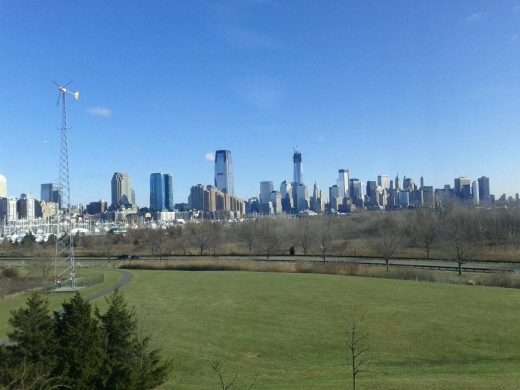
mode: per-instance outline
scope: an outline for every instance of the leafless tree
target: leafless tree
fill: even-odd
[[[239,241],[244,243],[248,246],[249,256],[251,256],[253,248],[258,244],[259,238],[258,220],[254,220],[250,221],[246,221],[237,225],[237,236]]]
[[[173,244],[172,239],[168,230],[160,227],[156,229],[148,229],[147,238],[148,244],[152,250],[152,255],[159,256],[159,260],[161,261],[163,256],[171,250]]]
[[[34,268],[41,276],[45,281],[48,280],[54,267],[54,263],[55,251],[50,248],[42,248],[34,257],[31,263],[31,268]]]
[[[391,228],[382,228],[378,235],[373,239],[372,246],[374,251],[385,260],[387,272],[389,269],[389,261],[394,255],[400,246],[399,236],[396,230]]]
[[[462,275],[462,265],[474,259],[480,248],[480,240],[476,239],[475,230],[474,215],[469,210],[459,210],[445,221],[445,241],[447,245],[444,246],[447,256],[458,264],[458,274]]]
[[[309,248],[316,244],[315,220],[310,217],[301,217],[303,218],[298,218],[296,222],[293,226],[293,230],[292,235],[293,238],[303,250],[304,257],[308,254]]]
[[[270,257],[273,252],[280,248],[281,244],[281,233],[277,221],[270,219],[263,219],[259,221],[260,239],[260,244],[262,249],[266,256],[268,261],[270,260]]]
[[[430,252],[433,245],[439,240],[439,223],[433,212],[429,209],[418,210],[415,216],[415,222],[412,227],[412,233],[415,240],[426,250],[426,259],[430,259]]]
[[[331,222],[331,217],[324,217],[317,221],[315,228],[315,241],[318,248],[323,261],[324,263],[326,260],[326,254],[334,247],[335,232]]]
[[[190,224],[189,229],[189,239],[192,244],[200,251],[200,255],[202,256],[205,250],[209,248],[211,243],[211,236],[209,233],[209,228],[210,222],[203,221],[199,223]]]
[[[363,345],[368,337],[368,332],[362,332],[360,328],[361,324],[365,318],[366,312],[361,315],[359,315],[353,307],[345,319],[346,336],[345,343],[348,352],[347,361],[350,372],[351,370],[352,376],[353,390],[356,390],[356,378],[358,374],[369,371],[365,368],[371,359],[364,355],[369,349],[371,347]]]
[[[223,390],[231,389],[235,384],[238,377],[238,369],[236,369],[226,376],[226,364],[230,357],[230,352],[226,357],[223,362],[219,362],[218,360],[212,359],[209,353],[209,343],[204,343],[200,348],[200,352],[202,357],[208,364],[217,375],[219,379],[219,387]],[[253,388],[255,384],[258,377],[258,373],[259,372],[255,371],[254,377],[251,383],[247,388],[249,390]]]
[[[222,244],[223,238],[223,225],[220,223],[212,223],[208,225],[209,243],[209,247],[211,248],[213,257],[216,257],[218,253],[219,248]]]

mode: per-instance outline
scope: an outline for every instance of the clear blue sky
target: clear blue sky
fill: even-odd
[[[346,168],[361,181],[376,180],[378,174],[413,178],[417,183],[423,174],[426,184],[441,187],[459,176],[490,177],[491,193],[513,195],[520,190],[520,171],[517,167],[520,143],[520,1],[287,1],[265,0],[194,1],[0,1],[0,173],[7,177],[8,196],[18,196],[23,192],[39,196],[40,184],[58,181],[61,111],[56,105],[58,93],[53,81],[63,84],[73,79],[70,89],[80,91],[80,100],[68,99],[71,200],[73,204],[110,199],[110,180],[116,170],[130,174],[139,206],[149,205],[149,177],[154,171],[173,174],[176,202],[186,202],[192,185],[213,183],[213,162],[206,159],[219,149],[231,149],[235,173],[235,194],[244,199],[259,195],[259,181],[272,180],[277,188],[282,180],[292,180],[292,147],[298,145],[303,157],[304,182],[311,188],[315,181],[328,195],[328,187],[335,184],[338,168]]]

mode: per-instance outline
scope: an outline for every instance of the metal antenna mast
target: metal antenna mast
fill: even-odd
[[[55,275],[54,280],[56,289],[61,286],[61,282],[60,278],[66,271],[70,270],[69,276],[67,280],[71,280],[71,287],[75,289],[76,285],[73,245],[73,236],[71,233],[71,228],[69,219],[70,215],[70,195],[69,172],[68,137],[66,106],[66,98],[67,94],[72,94],[77,100],[79,97],[79,92],[72,93],[65,88],[72,82],[72,80],[64,86],[60,86],[54,81],[59,90],[57,106],[59,106],[60,96],[62,100],[62,116],[61,139],[60,158],[59,181],[59,209],[63,210],[63,214],[59,213],[56,228],[56,246],[55,269]],[[60,274],[58,269],[65,263],[70,264]]]

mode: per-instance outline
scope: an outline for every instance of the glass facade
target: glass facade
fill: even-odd
[[[233,166],[231,156],[231,152],[228,150],[217,150],[215,156],[215,176],[214,183],[217,190],[230,195],[234,195],[234,183]]]

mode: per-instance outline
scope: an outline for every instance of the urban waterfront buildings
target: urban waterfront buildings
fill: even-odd
[[[173,180],[171,174],[153,173],[150,176],[150,211],[154,212],[161,211],[174,211],[173,192]]]
[[[117,208],[119,207],[133,204],[133,197],[132,184],[129,175],[126,173],[119,172],[115,172],[112,178],[111,183],[111,189],[112,207]]]
[[[302,156],[300,152],[295,148],[294,150],[293,159],[293,187],[298,187],[299,185],[304,183],[303,178]]]
[[[40,199],[46,202],[60,203],[60,199],[59,184],[55,183],[49,183],[45,184],[41,184]]]
[[[215,154],[215,173],[214,182],[216,189],[222,192],[230,195],[234,195],[234,182],[233,165],[231,156],[231,152],[228,150],[217,150]]]

